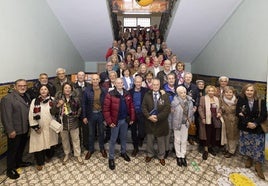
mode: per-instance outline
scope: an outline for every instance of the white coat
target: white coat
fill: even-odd
[[[52,119],[52,115],[50,113],[50,109],[49,102],[45,103],[40,102],[41,110],[40,115],[41,119],[37,121],[33,119],[33,115],[34,115],[33,111],[35,100],[36,99],[33,99],[30,106],[29,117],[29,121],[30,127],[34,126],[38,123],[41,128],[41,132],[39,135],[38,133],[33,130],[35,129],[30,128],[30,136],[29,149],[29,153],[31,153],[41,151],[46,149],[50,149],[50,147],[55,145],[58,144],[58,134],[49,127]]]

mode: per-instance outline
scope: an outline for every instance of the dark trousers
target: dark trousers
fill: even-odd
[[[47,157],[49,159],[53,157],[54,153],[54,147],[49,148],[51,149],[46,149],[41,151],[35,152],[34,153],[35,161],[36,159],[36,164],[40,166],[43,165],[44,165],[45,161],[45,157]]]
[[[134,149],[138,149],[138,146],[139,142],[143,141],[143,138],[144,140],[146,134],[145,133],[144,115],[141,113],[136,113],[136,120],[131,126],[130,124],[131,131],[131,135],[132,141],[134,148]]]
[[[90,152],[94,152],[95,148],[94,149],[94,145],[96,133],[97,130],[97,135],[99,143],[99,146],[100,150],[104,150],[104,127],[103,123],[104,119],[102,113],[100,112],[96,112],[98,113],[92,113],[91,119],[89,119],[88,128],[89,126],[89,150]]]
[[[215,147],[216,145],[216,130],[213,124],[207,124],[205,125],[206,129],[206,137],[207,139],[205,143],[205,146],[210,147]]]
[[[20,134],[15,136],[17,137],[13,138],[8,138],[8,142],[7,157],[7,170],[8,170],[16,169],[21,164],[22,160],[23,153],[27,142],[28,137],[28,133],[24,133],[26,134]]]
[[[83,145],[83,147],[87,150],[89,150],[89,140],[88,142],[89,136],[89,128],[87,123],[87,125],[83,123],[82,119],[79,119],[79,134],[81,146]]]

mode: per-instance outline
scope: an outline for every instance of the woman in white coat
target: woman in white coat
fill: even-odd
[[[53,155],[53,150],[52,146],[58,144],[58,134],[50,128],[50,123],[53,117],[50,112],[50,110],[53,104],[53,98],[49,94],[49,90],[47,85],[41,85],[39,88],[39,96],[32,100],[30,107],[29,116],[29,122],[31,129],[30,134],[29,153],[33,153],[37,164],[36,169],[41,171],[45,162],[46,155],[48,159],[51,159]]]

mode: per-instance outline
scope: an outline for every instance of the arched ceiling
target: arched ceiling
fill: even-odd
[[[178,0],[174,14],[171,19],[169,28],[168,28],[166,40],[169,48],[171,48],[173,52],[179,56],[180,60],[191,63],[200,53],[213,37],[221,28],[237,8],[243,0]],[[47,0],[48,4],[55,15],[84,60],[93,62],[104,61],[107,48],[111,46],[113,38],[110,17],[106,0],[100,0],[96,1],[88,0]]]

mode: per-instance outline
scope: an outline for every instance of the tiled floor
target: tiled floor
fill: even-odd
[[[220,154],[215,157],[209,155],[208,160],[203,161],[200,153],[197,152],[196,147],[188,145],[188,151],[187,156],[188,164],[188,168],[178,167],[176,163],[175,154],[173,153],[167,158],[165,166],[160,165],[157,159],[154,160],[146,164],[144,160],[146,143],[142,148],[137,157],[131,158],[131,162],[125,162],[119,155],[119,151],[117,150],[116,162],[116,169],[112,172],[108,167],[108,159],[104,159],[98,151],[95,152],[89,160],[85,160],[85,164],[83,165],[78,164],[75,160],[70,160],[66,165],[62,165],[61,161],[63,154],[60,148],[56,150],[56,155],[51,162],[47,163],[41,171],[37,171],[34,166],[20,169],[21,173],[20,179],[12,180],[6,177],[4,172],[0,176],[0,185],[44,185],[48,186],[53,185],[104,185],[111,186],[124,185],[128,186],[145,185],[147,186],[160,185],[206,186],[221,185],[230,185],[228,178],[228,173],[227,168],[231,172],[243,172],[247,175],[252,176],[252,181],[254,181],[257,186],[262,185],[268,185],[268,182],[263,181],[256,177],[254,169],[244,169],[243,157],[237,154],[234,158],[226,159]],[[264,168],[266,177],[268,180],[268,174],[267,161]],[[132,145],[128,143],[129,154],[131,153]],[[32,155],[28,155],[26,159],[32,161]],[[1,163],[1,167],[4,160],[2,158]],[[108,144],[106,144],[106,149],[108,149]],[[118,145],[116,149],[120,149]],[[82,154],[85,155],[86,151]]]

